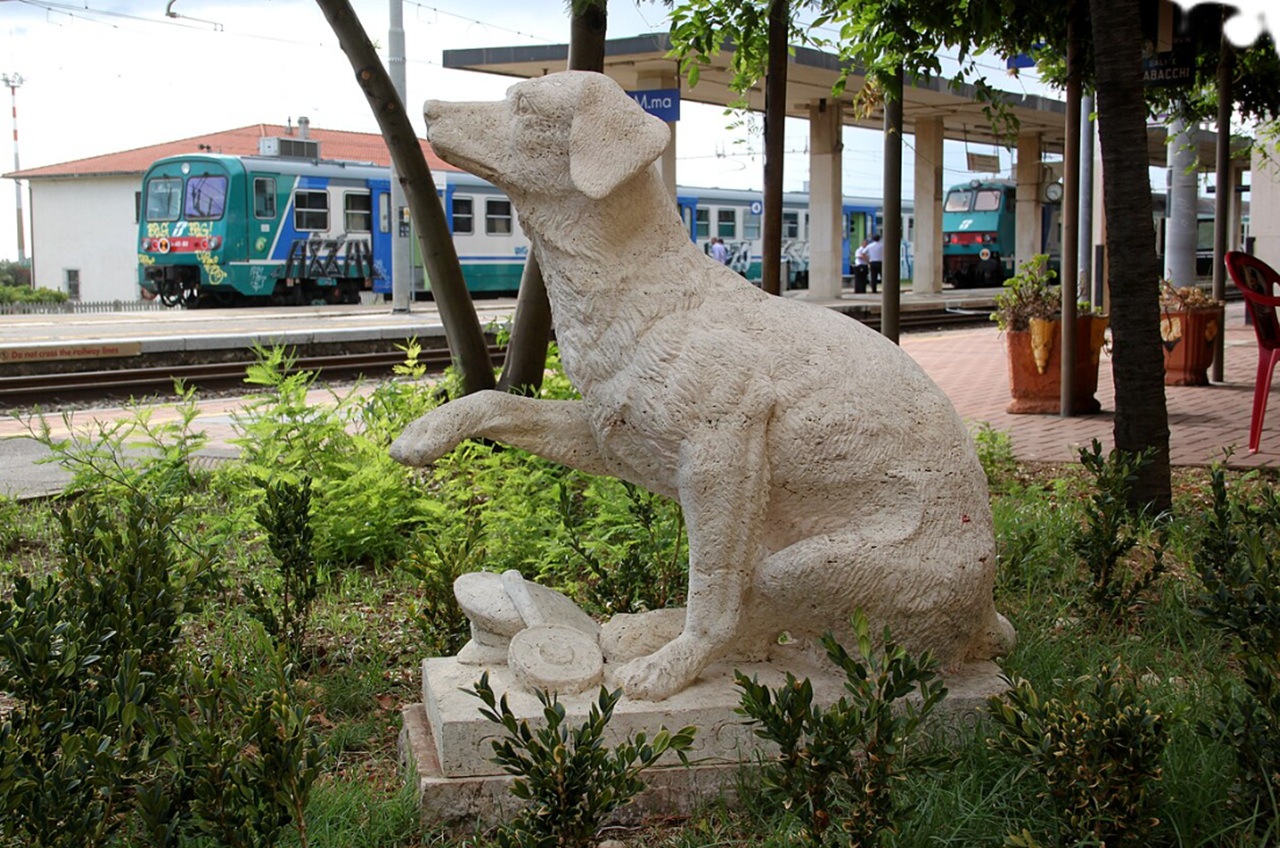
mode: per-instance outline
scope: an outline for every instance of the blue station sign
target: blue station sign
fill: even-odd
[[[667,122],[674,122],[679,120],[680,114],[680,94],[679,89],[652,89],[654,90],[628,91],[628,95],[648,113]]]

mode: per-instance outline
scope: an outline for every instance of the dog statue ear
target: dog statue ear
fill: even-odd
[[[570,177],[575,187],[592,199],[599,200],[650,165],[664,152],[670,142],[670,131],[664,122],[648,114],[607,77],[596,73],[582,73],[583,81],[570,128],[569,141],[569,159]]]

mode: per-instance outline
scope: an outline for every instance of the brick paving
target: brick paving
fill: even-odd
[[[1010,399],[1003,336],[989,327],[902,336],[902,346],[948,394],[962,418],[971,423],[985,422],[996,429],[1010,434],[1016,456],[1025,461],[1076,462],[1078,449],[1096,438],[1108,449],[1113,445],[1114,391],[1109,358],[1105,352],[1100,366],[1097,397],[1104,411],[1094,415],[1065,418],[1055,415],[1011,415],[1004,411]],[[1205,387],[1166,387],[1166,401],[1169,414],[1171,457],[1173,465],[1205,465],[1223,458],[1225,448],[1236,447],[1229,465],[1242,468],[1280,465],[1280,409],[1272,409],[1264,427],[1259,453],[1249,456],[1247,449],[1257,352],[1253,328],[1244,324],[1242,302],[1227,306],[1224,382]],[[1280,390],[1278,384],[1270,406],[1277,406]]]

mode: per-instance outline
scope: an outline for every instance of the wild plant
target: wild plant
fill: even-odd
[[[1156,710],[1127,673],[1118,659],[1070,683],[1060,698],[1042,699],[1030,683],[1019,678],[1005,695],[992,697],[987,704],[996,734],[987,743],[1017,757],[1024,763],[1016,779],[1043,779],[1043,796],[1050,800],[1056,813],[1057,845],[1144,845],[1159,822],[1154,815],[1154,785],[1161,780],[1163,751],[1168,740],[1168,718]],[[1012,845],[1035,845],[1034,838],[1025,833],[1008,841]]]
[[[316,373],[296,370],[296,357],[284,348],[254,349],[258,359],[247,371],[246,381],[263,391],[232,418],[238,434],[232,441],[241,448],[242,462],[226,469],[223,486],[232,491],[251,486],[255,479],[277,479],[298,484],[304,476],[313,480],[315,555],[322,565],[390,563],[406,552],[408,535],[422,522],[424,493],[414,472],[394,462],[387,453],[395,403],[406,402],[412,395],[385,393],[369,412],[370,422],[362,433],[360,396],[356,389],[343,395],[332,392],[321,402],[309,398],[316,388]],[[248,527],[256,503],[240,503],[242,514],[231,518],[235,526]]]
[[[114,497],[140,493],[156,501],[188,497],[202,485],[208,473],[198,470],[194,455],[207,444],[208,436],[201,430],[194,429],[199,412],[195,388],[184,387],[180,382],[174,385],[180,400],[174,408],[177,418],[156,421],[156,410],[138,403],[129,405],[130,415],[110,422],[94,421],[89,428],[77,428],[73,413],[63,413],[62,420],[69,435],[65,438],[55,438],[48,420],[44,416],[29,424],[32,437],[52,453],[51,459],[73,474],[67,490],[71,492],[91,491]]]
[[[755,725],[755,735],[779,746],[779,756],[763,764],[761,778],[765,795],[776,800],[799,822],[798,838],[805,845],[821,846],[841,838],[856,846],[873,846],[900,829],[903,807],[893,788],[909,773],[941,768],[947,758],[923,751],[919,736],[923,722],[942,701],[947,691],[938,675],[938,663],[928,651],[915,657],[893,641],[886,627],[879,649],[873,642],[867,618],[860,610],[851,620],[859,657],[852,656],[830,633],[821,640],[829,658],[845,674],[847,695],[825,708],[815,703],[812,683],[787,673],[784,685],[775,691],[735,671],[736,684],[743,690],[739,712]],[[908,697],[918,691],[918,702]]]
[[[1017,463],[1013,448],[1012,438],[1008,432],[995,429],[989,422],[978,422],[976,426],[971,428],[971,432],[976,452],[992,491],[1004,491],[1012,486],[1016,479]]]
[[[1081,464],[1094,477],[1091,492],[1084,505],[1084,524],[1072,541],[1072,549],[1088,568],[1091,576],[1089,596],[1093,603],[1111,615],[1120,614],[1134,605],[1165,571],[1162,519],[1144,513],[1134,514],[1129,508],[1127,499],[1141,468],[1151,461],[1150,454],[1144,453],[1135,455],[1115,448],[1105,457],[1099,440],[1094,439],[1090,448],[1080,448],[1079,453]],[[1137,548],[1138,556],[1130,555]]]
[[[687,587],[688,557],[682,510],[677,502],[622,481],[592,479],[580,495],[564,482],[559,485],[559,514],[566,544],[586,574],[570,578],[588,604],[606,614],[635,613],[682,603]]]
[[[505,729],[506,737],[493,741],[494,761],[515,778],[510,791],[526,804],[499,833],[498,842],[504,848],[582,848],[592,845],[610,813],[633,799],[645,786],[639,775],[671,750],[687,765],[686,754],[693,742],[696,729],[688,726],[672,734],[663,727],[650,740],[643,731],[610,748],[603,739],[621,693],[602,688],[584,723],[576,727],[568,726],[566,711],[556,696],[535,689],[546,724],[535,729],[511,711],[505,694],[499,700],[490,685],[487,671],[469,692],[482,701],[481,716]]]

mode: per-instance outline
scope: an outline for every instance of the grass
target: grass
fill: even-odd
[[[1157,801],[1157,846],[1261,845],[1241,835],[1243,814],[1229,804],[1233,753],[1196,732],[1196,721],[1210,719],[1218,694],[1211,683],[1234,665],[1227,640],[1192,613],[1197,582],[1186,566],[1199,537],[1206,496],[1206,474],[1195,470],[1178,471],[1176,516],[1166,548],[1169,571],[1136,604],[1117,615],[1101,614],[1088,601],[1088,576],[1069,549],[1087,479],[1077,467],[1021,465],[1010,461],[990,432],[982,438],[999,460],[993,505],[1000,551],[997,604],[1019,631],[1019,647],[1001,662],[1006,675],[1025,678],[1048,697],[1068,681],[1118,656],[1156,707],[1173,719]],[[419,661],[437,652],[431,633],[415,621],[424,602],[424,583],[396,564],[368,563],[329,568],[311,619],[297,686],[330,752],[306,813],[310,845],[320,848],[406,848],[467,842],[486,846],[486,837],[449,838],[420,822],[412,787],[398,764],[396,746],[402,706],[420,699]],[[997,846],[1023,829],[1052,840],[1051,813],[1037,777],[987,743],[988,727],[978,722],[947,737],[953,765],[944,777],[909,777],[897,790],[912,812],[890,844],[901,846]],[[214,520],[240,493],[213,480],[188,495],[197,502],[180,529],[192,539],[216,545],[217,582],[204,608],[185,622],[185,649],[192,658],[220,655],[257,685],[268,686],[262,627],[245,612],[239,585],[265,579],[261,533],[233,533]],[[635,846],[766,846],[786,844],[778,815],[759,803],[750,777],[744,777],[743,806],[710,805],[692,818],[605,833]],[[11,575],[56,569],[56,502],[0,503],[0,597],[12,592]],[[483,458],[458,470],[488,488],[474,501],[495,510],[505,489],[521,494],[564,476],[538,463],[525,467],[508,451],[506,459]],[[515,505],[508,513],[524,533],[553,537],[558,517]],[[519,555],[509,526],[499,522],[488,544],[505,558]],[[1265,475],[1232,477],[1241,492],[1272,483]],[[431,528],[436,539],[465,539],[465,530],[437,523]],[[568,556],[546,574],[572,582]],[[439,492],[449,484],[436,480],[428,484]]]

